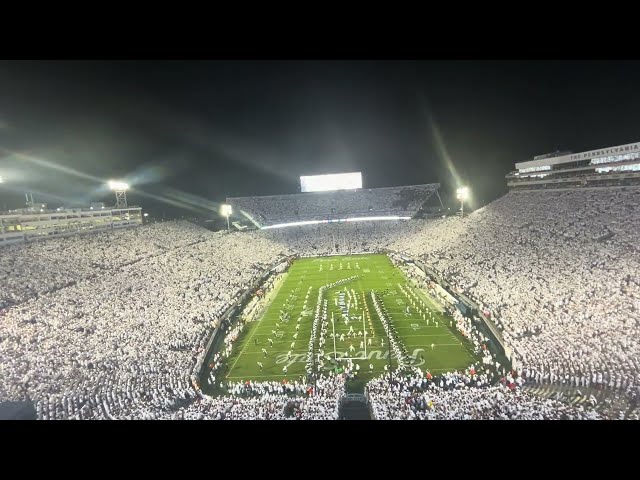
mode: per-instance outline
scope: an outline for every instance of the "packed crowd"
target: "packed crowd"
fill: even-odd
[[[416,222],[407,228],[421,229],[393,243],[390,248],[408,253],[422,260],[480,306],[498,325],[505,340],[515,351],[524,376],[530,381],[635,391],[640,385],[640,289],[638,245],[640,218],[640,190],[579,190],[568,192],[523,192],[511,193],[464,219],[442,219],[429,222]]]
[[[0,292],[0,310],[46,293],[75,284],[76,282],[113,272],[122,267],[167,251],[203,241],[209,232],[188,222],[168,222],[149,225],[142,228],[126,229],[60,238],[50,241],[37,241],[25,244],[3,247],[0,251],[0,277],[2,281]]]
[[[245,211],[261,225],[271,225],[290,222],[377,216],[413,216],[438,188],[437,184],[369,189],[345,190],[286,195],[228,198],[227,202],[232,205],[234,211]]]
[[[575,407],[559,401],[534,397],[521,390],[522,379],[508,374],[495,385],[490,374],[477,372],[472,368],[464,373],[449,373],[436,377],[421,373],[405,376],[398,373],[387,374],[368,383],[367,389],[374,417],[381,420],[456,420],[507,419],[528,420],[575,419],[603,419],[602,415],[589,406]]]
[[[120,231],[57,239],[0,249],[0,400],[33,399],[41,418],[235,418],[247,411],[254,418],[281,418],[287,401],[273,393],[232,400],[202,398],[191,375],[223,313],[237,300],[246,288],[285,255],[305,255],[392,250],[420,259],[481,307],[481,311],[495,321],[518,360],[518,380],[602,388],[625,392],[636,391],[640,385],[640,268],[637,243],[640,220],[640,194],[639,190],[514,192],[463,219],[453,218],[422,221],[365,222],[287,228],[230,235],[210,232],[188,224],[169,222]],[[478,419],[493,413],[500,418],[535,418],[534,409],[580,419],[591,414],[534,398],[507,386],[477,387],[448,390],[437,385],[422,392],[417,404],[442,401],[438,418],[458,418],[465,405],[488,402],[477,408]],[[289,410],[305,415],[333,416],[324,395],[313,395]],[[469,331],[476,350],[487,340],[473,332],[470,321],[459,315],[454,319],[460,331]],[[383,394],[372,383],[370,390],[384,404]],[[377,407],[382,418],[412,413],[384,412]],[[485,354],[483,369],[496,360]],[[435,413],[421,409],[416,415],[428,416]],[[230,328],[224,332],[231,336],[239,334]]]
[[[0,320],[0,400],[30,399],[38,403],[43,418],[61,418],[81,414],[83,418],[107,418],[125,416],[139,401],[166,408],[194,397],[193,367],[222,315],[249,285],[276,261],[278,249],[269,240],[253,234],[236,236],[202,230],[192,236],[188,227],[184,236],[182,225],[165,225],[164,235],[156,235],[156,226],[140,227],[137,237],[147,244],[153,238],[164,240],[162,252],[83,278],[60,290],[54,282],[52,290],[4,309]],[[75,242],[88,241],[79,263],[83,265],[101,261],[107,248],[117,252],[131,244],[131,232],[122,231],[104,239],[104,245],[92,253],[93,238],[79,237]],[[10,264],[9,256],[22,255],[11,247],[0,251],[2,265]],[[39,249],[54,249],[59,242],[66,246],[68,238],[45,241]],[[41,259],[39,267],[43,273],[51,269],[46,259]],[[9,283],[11,288],[27,284],[29,278]],[[247,255],[247,243],[252,244],[252,255]],[[189,244],[190,237],[203,240]],[[78,258],[68,258],[69,264]],[[124,245],[117,244],[123,238]]]
[[[357,222],[349,223],[333,223],[316,225],[298,226],[261,231],[261,235],[282,246],[288,253],[304,256],[319,256],[324,255],[375,252],[382,251],[392,243],[401,240],[406,232],[411,232],[411,225],[414,221],[399,221]],[[424,222],[415,221],[415,222],[422,226]],[[421,231],[414,227],[415,231]]]
[[[126,415],[118,417],[127,419],[206,420],[335,420],[339,418],[339,400],[345,393],[343,375],[319,376],[314,387],[310,387],[298,382],[291,384],[279,384],[271,382],[244,384],[231,383],[225,386],[233,394],[215,397],[200,395],[183,406],[166,406],[151,402],[141,403],[128,411]]]

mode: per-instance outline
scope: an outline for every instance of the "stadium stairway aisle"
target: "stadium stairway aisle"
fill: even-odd
[[[346,394],[340,401],[340,409],[339,418],[343,420],[372,420],[370,406],[366,396],[362,394]]]
[[[341,420],[371,420],[370,410],[368,406],[358,406],[356,407],[353,406],[349,407],[343,407],[341,414]]]

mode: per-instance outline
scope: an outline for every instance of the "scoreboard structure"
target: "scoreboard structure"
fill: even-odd
[[[352,190],[362,188],[362,177],[361,172],[354,172],[350,173],[332,174],[309,176],[300,176],[301,193],[312,192],[319,192],[341,190]]]

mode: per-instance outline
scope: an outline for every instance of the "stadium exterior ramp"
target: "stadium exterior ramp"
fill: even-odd
[[[369,220],[392,220],[412,218],[438,189],[439,183],[407,186],[333,191],[283,195],[227,198],[227,203],[231,205],[235,215],[244,218],[258,228],[275,228],[291,224],[298,225],[346,221]]]

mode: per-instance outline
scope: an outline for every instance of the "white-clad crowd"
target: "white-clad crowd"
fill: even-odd
[[[438,184],[429,184],[411,186],[368,189],[344,190],[325,192],[314,192],[302,194],[231,198],[227,199],[235,211],[246,211],[253,219],[262,225],[270,225],[300,221],[309,221],[354,217],[391,216],[414,216],[419,209],[437,190]]]
[[[400,240],[408,232],[412,231],[411,227],[414,221],[385,221],[340,223],[288,227],[261,231],[262,235],[285,248],[289,253],[307,256],[375,252],[388,248],[390,244]],[[423,222],[414,222],[422,226]]]
[[[463,293],[481,305],[498,324],[508,345],[515,350],[523,376],[530,381],[635,391],[640,385],[640,259],[637,251],[640,234],[640,190],[588,190],[510,193],[464,219],[443,219],[427,222],[412,222],[413,233],[392,244],[391,248],[420,258]]]
[[[271,382],[244,384],[230,383],[225,386],[232,395],[227,395],[214,397],[198,395],[193,401],[185,401],[184,407],[178,404],[166,406],[151,402],[139,402],[124,415],[119,417],[128,419],[207,420],[335,420],[339,418],[339,400],[345,393],[343,375],[319,376],[313,389],[300,383],[286,384]]]
[[[196,396],[191,376],[193,367],[222,315],[249,285],[277,260],[277,246],[256,234],[230,235],[199,230],[201,241],[190,245],[183,235],[183,224],[165,224],[163,238],[166,248],[161,252],[77,281],[67,287],[43,293],[4,310],[0,318],[0,400],[33,399],[41,418],[108,418],[125,416],[139,401],[167,407]],[[121,239],[130,246],[133,234],[123,231],[113,233],[96,252],[96,258],[102,258],[103,251]],[[158,226],[144,226],[138,233],[139,241],[148,241]],[[13,248],[0,250],[1,264],[8,264],[7,256],[14,256],[18,253]],[[86,240],[88,247],[94,246],[94,238],[78,237],[77,241]],[[41,259],[41,271],[48,271],[47,259]],[[94,252],[88,248],[82,254],[89,258]],[[62,241],[57,239],[44,242],[53,245]],[[81,264],[91,261],[83,258]]]
[[[0,400],[33,399],[40,418],[242,418],[287,418],[285,405],[295,418],[333,418],[334,393],[291,399],[291,393],[267,391],[258,395],[211,398],[201,396],[192,380],[193,368],[204,355],[204,348],[223,314],[255,280],[284,255],[305,255],[392,250],[420,259],[476,303],[497,323],[507,344],[517,353],[519,381],[564,384],[632,392],[640,386],[640,259],[638,252],[640,216],[640,190],[600,190],[513,192],[464,218],[331,224],[232,234],[215,233],[181,222],[168,222],[121,231],[50,240],[0,249]],[[472,386],[450,389],[429,386],[398,413],[388,391],[370,384],[379,418],[402,416],[496,418],[590,418],[591,413],[499,386],[488,387],[481,378]],[[470,335],[477,351],[487,339],[474,330],[468,319],[456,314],[456,326]],[[222,324],[229,341],[214,363],[222,361],[238,331]],[[413,408],[433,401],[436,409]],[[404,395],[405,387],[399,384],[396,393]]]
[[[203,241],[211,233],[186,221],[151,224],[143,227],[65,237],[47,241],[37,241],[30,243],[3,247],[0,251],[0,277],[2,281],[0,292],[0,311],[4,308],[61,288],[72,285],[76,282],[109,273],[125,265],[191,244]]]
[[[416,374],[406,377],[394,372],[390,380],[387,374],[366,384],[374,418],[382,420],[452,420],[509,419],[528,420],[575,419],[603,419],[602,415],[589,406],[574,406],[555,400],[537,398],[521,390],[521,379],[507,375],[503,382],[492,385],[490,374],[450,373],[429,379],[425,376]]]

